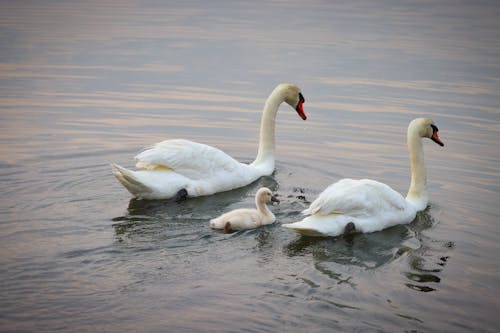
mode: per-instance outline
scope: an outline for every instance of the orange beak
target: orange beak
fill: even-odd
[[[432,135],[431,139],[439,145],[442,146],[444,146],[444,144],[441,140],[438,135],[438,132],[436,131],[434,131]]]

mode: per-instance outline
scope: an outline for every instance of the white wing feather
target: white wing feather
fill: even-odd
[[[365,179],[357,180],[347,179],[343,179],[331,185],[321,193],[315,201],[311,203],[310,207],[302,212],[306,215],[317,215],[343,214],[355,217],[359,217],[375,215],[382,211],[395,211],[404,210],[407,206],[405,199],[397,192],[385,184],[373,180]]]
[[[137,161],[137,167],[150,169],[161,168],[171,169],[176,172],[194,180],[202,179],[206,179],[220,172],[231,172],[241,167],[240,163],[219,149],[204,144],[182,139],[176,139],[172,140],[165,140],[142,152],[135,157]]]

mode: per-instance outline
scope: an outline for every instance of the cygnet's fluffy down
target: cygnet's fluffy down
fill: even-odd
[[[210,221],[210,227],[214,229],[223,229],[227,233],[238,230],[242,230],[258,228],[260,226],[274,223],[276,219],[274,215],[267,206],[268,203],[280,201],[272,195],[272,191],[267,188],[263,187],[256,192],[255,201],[257,209],[238,209],[231,211],[211,220]]]

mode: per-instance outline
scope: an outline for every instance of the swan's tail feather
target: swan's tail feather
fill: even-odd
[[[146,185],[141,182],[137,179],[132,171],[113,163],[111,165],[113,174],[118,180],[130,193],[136,197],[140,197],[147,193],[153,192],[147,185]]]

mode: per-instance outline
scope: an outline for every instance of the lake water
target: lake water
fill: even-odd
[[[163,1],[123,2],[107,1],[1,1],[0,5],[0,332],[350,332],[497,332],[500,326],[500,262],[500,205],[500,7],[497,1],[196,1]],[[289,106],[281,106],[277,119],[277,172],[244,188],[171,206],[162,201],[134,201],[111,174],[110,161],[133,168],[135,154],[151,144],[170,138],[186,138],[213,145],[246,163],[255,158],[261,112],[265,99],[279,82],[293,82],[302,88],[308,120],[304,123]],[[300,212],[328,185],[344,177],[377,179],[406,194],[409,184],[409,165],[405,134],[410,119],[423,116],[434,118],[445,146],[424,141],[431,205],[410,224],[375,233],[355,235],[351,240],[302,237],[280,226],[300,219]],[[210,229],[207,220],[233,208],[252,206],[257,188],[264,185],[274,189],[282,203],[272,207],[278,222],[256,230],[225,234]]]

